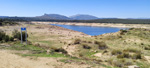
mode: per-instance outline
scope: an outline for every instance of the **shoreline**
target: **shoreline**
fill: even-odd
[[[110,27],[123,28],[143,28],[150,29],[150,24],[122,24],[116,23],[118,24],[110,23],[82,23],[68,22],[34,22],[34,21],[31,23],[40,24],[54,24],[67,25],[81,26],[85,26],[98,27]]]

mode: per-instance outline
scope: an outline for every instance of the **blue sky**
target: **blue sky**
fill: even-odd
[[[108,17],[125,18],[150,18],[150,0],[0,0],[0,16],[35,16],[39,16],[45,14],[43,13],[54,14],[59,14],[69,16],[77,14],[86,14],[93,15],[99,17],[104,17],[104,18]]]

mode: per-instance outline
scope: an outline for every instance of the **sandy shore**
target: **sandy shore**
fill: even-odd
[[[69,25],[82,26],[90,26],[103,27],[112,27],[125,28],[145,28],[150,29],[150,24],[120,24],[106,23],[81,23],[67,22],[33,22],[31,23],[45,24],[56,24]]]

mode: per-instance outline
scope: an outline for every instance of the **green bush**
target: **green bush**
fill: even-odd
[[[117,55],[117,58],[130,58],[130,57],[129,53],[125,53]]]
[[[122,35],[128,32],[129,31],[125,30],[121,29],[120,32],[121,36]]]
[[[117,55],[122,54],[122,51],[120,50],[114,50],[110,53],[113,55]]]
[[[129,48],[122,51],[126,52],[130,52],[137,53],[141,53],[141,51],[135,48]]]
[[[53,47],[52,46],[51,51],[56,52],[61,52],[65,54],[69,53],[64,49],[62,48],[57,48]]]
[[[14,30],[13,33],[13,37],[18,39],[21,40],[21,32],[19,32],[16,30]],[[22,32],[22,40],[25,41],[26,41],[25,36],[25,32]],[[28,33],[27,36],[28,38]]]
[[[92,43],[92,41],[88,41],[88,43]]]
[[[81,42],[81,40],[79,39],[75,39],[74,44],[80,44]]]
[[[82,44],[83,48],[86,49],[91,49],[91,47],[86,44]]]
[[[12,37],[9,38],[10,41],[14,41],[14,38]]]
[[[124,65],[129,66],[129,65],[133,65],[133,62],[130,60],[126,61],[125,61]]]
[[[6,35],[4,31],[0,30],[0,41],[2,42],[6,41],[4,42],[13,41],[13,37],[8,37],[10,36]]]
[[[129,58],[130,57],[129,53],[123,53],[123,57],[125,58]]]
[[[0,30],[0,41],[4,40],[4,39],[6,35],[3,31]]]
[[[107,49],[108,47],[105,42],[103,42],[95,41],[94,43],[98,45],[99,49]]]
[[[147,46],[143,48],[146,50],[150,50],[150,45]]]
[[[121,54],[116,56],[118,57],[116,58],[123,58],[125,57]]]
[[[121,68],[124,66],[123,62],[120,60],[113,60],[112,63],[113,65]]]
[[[9,36],[7,34],[4,38],[5,42],[8,42],[9,40]]]
[[[136,59],[142,59],[142,57],[140,53],[138,53],[131,56],[133,57],[131,58]]]

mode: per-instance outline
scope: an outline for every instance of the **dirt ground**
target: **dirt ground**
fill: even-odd
[[[46,45],[53,45],[57,47],[58,46],[54,44],[57,43],[59,44],[60,41],[62,41],[70,39],[74,37],[80,37],[87,36],[89,35],[84,35],[86,34],[80,32],[74,31],[67,29],[55,26],[49,25],[36,24],[32,25],[26,24],[27,25],[22,24],[20,25],[10,26],[6,26],[0,27],[0,29],[6,32],[6,34],[11,35],[12,33],[12,31],[16,30],[20,31],[20,28],[23,27],[27,27],[27,31],[29,35],[30,36],[28,40],[34,43],[38,43]],[[14,53],[18,53],[16,51],[8,50],[0,50],[0,68],[85,68],[89,67],[89,65],[83,64],[78,64],[74,63],[68,64],[58,61],[59,59],[63,59],[62,58],[58,58],[48,57],[50,58],[45,57],[41,58],[43,57],[23,57],[16,54]],[[52,44],[47,42],[54,42],[52,41],[56,41],[56,42]],[[66,42],[70,42],[72,41],[68,41]],[[60,44],[61,46],[61,43]]]
[[[22,57],[12,53],[10,50],[0,50],[0,55],[1,53],[0,58],[0,68],[86,68],[89,66],[84,64],[85,65],[80,64],[82,65],[72,64],[67,64],[57,61],[61,58],[45,58],[45,57],[43,58],[39,57],[41,58],[37,57],[39,58],[33,57]]]

